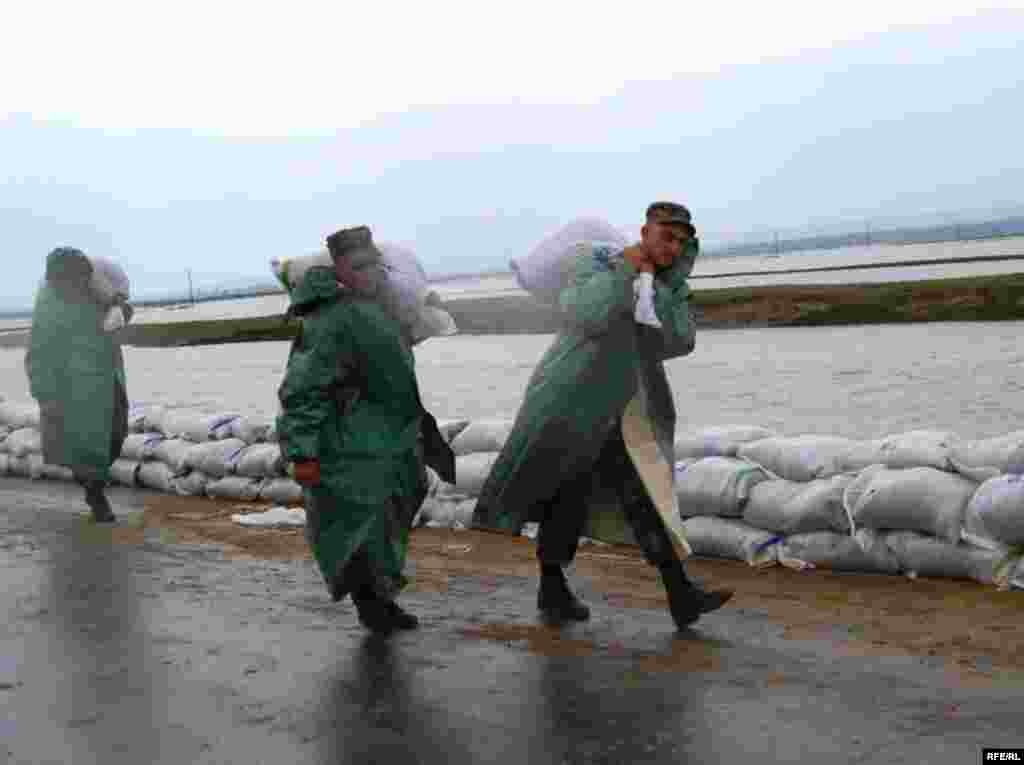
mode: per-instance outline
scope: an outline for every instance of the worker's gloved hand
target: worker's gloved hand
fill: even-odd
[[[649,272],[641,272],[636,277],[634,283],[634,293],[635,299],[634,318],[637,323],[659,329],[663,327],[656,314],[654,302],[654,275]]]
[[[303,460],[292,463],[291,470],[293,479],[302,486],[311,487],[319,485],[321,478],[320,464],[318,460]]]

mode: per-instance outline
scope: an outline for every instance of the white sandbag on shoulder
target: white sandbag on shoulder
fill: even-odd
[[[166,465],[174,475],[184,474],[189,468],[187,462],[191,449],[195,447],[195,443],[181,439],[166,439],[155,446],[152,450],[152,458]]]
[[[960,438],[955,434],[943,431],[918,430],[857,443],[850,450],[840,461],[840,466],[844,471],[857,472],[871,465],[880,464],[893,469],[920,467],[931,467],[941,470],[952,470],[952,458],[954,446],[960,442]]]
[[[705,516],[688,518],[683,523],[686,539],[695,555],[699,555],[745,561],[750,565],[757,567],[776,565],[777,561],[777,545],[783,538],[779,535],[754,528],[736,519]]]
[[[231,421],[220,429],[226,429],[227,434],[225,438],[236,438],[244,441],[249,444],[265,443],[273,425],[271,421],[259,418],[242,416]]]
[[[306,525],[306,514],[304,509],[290,509],[283,507],[274,507],[264,512],[240,514],[233,514],[230,519],[239,525],[256,528],[289,528],[302,527]]]
[[[10,433],[4,442],[7,453],[14,457],[24,457],[30,454],[38,454],[42,452],[41,435],[37,428],[28,427],[21,428]]]
[[[165,462],[153,460],[140,463],[137,474],[137,480],[140,485],[148,488],[167,493],[176,493],[175,479],[180,473],[174,470]]]
[[[185,466],[190,469],[199,471],[213,478],[220,478],[234,473],[239,459],[248,445],[239,439],[228,439],[221,441],[214,441],[192,445],[185,458]]]
[[[260,490],[260,499],[269,501],[279,505],[299,505],[304,504],[304,495],[302,486],[289,478],[278,478],[265,481]]]
[[[736,450],[737,457],[759,464],[786,480],[805,482],[842,473],[842,460],[857,442],[850,439],[830,436],[804,435],[800,436],[768,438],[743,444]]]
[[[686,430],[677,438],[674,445],[676,459],[693,458],[701,458],[711,456],[735,457],[740,446],[747,443],[777,436],[775,432],[759,426],[749,425],[725,425]]]
[[[1024,475],[1008,474],[986,480],[979,486],[970,499],[965,512],[962,535],[964,540],[973,545],[996,549],[1024,545]]]
[[[804,483],[779,479],[763,481],[753,486],[743,510],[743,521],[754,527],[781,534],[788,535],[818,531],[832,531],[840,533],[850,533],[850,522],[843,504],[843,493],[854,477],[846,475],[839,475]]]
[[[122,457],[114,461],[110,470],[113,482],[119,485],[131,488],[135,488],[138,484],[138,473],[141,463],[140,461]]]
[[[964,544],[950,544],[931,536],[912,531],[898,531],[879,535],[880,541],[892,551],[904,572],[911,577],[929,577],[971,580],[986,584],[1005,585],[1009,578],[1014,560],[1005,554]],[[875,533],[865,529],[858,532],[858,542],[865,535]]]
[[[93,268],[89,286],[91,291],[102,305],[109,305],[121,301],[130,301],[130,281],[123,267],[114,260],[100,256],[86,256]]]
[[[239,417],[237,413],[222,413],[212,414],[189,410],[166,410],[161,418],[159,430],[169,439],[180,438],[198,443],[213,440],[215,431],[220,427]]]
[[[785,538],[778,546],[779,562],[784,566],[798,570],[815,568],[872,573],[898,574],[900,570],[899,561],[885,545],[874,545],[867,550],[863,549],[853,535],[823,531],[792,535]]]
[[[456,457],[456,481],[455,485],[445,484],[442,488],[445,493],[455,493],[470,497],[477,497],[500,452],[482,452]]]
[[[978,485],[962,476],[926,467],[897,470],[885,468],[871,469],[863,479],[855,479],[844,493],[844,504],[849,511],[855,527],[865,527],[877,530],[916,530],[953,543],[959,540],[967,506]]]
[[[206,495],[210,497],[252,501],[259,498],[263,482],[263,479],[253,479],[240,476],[230,475],[210,482],[205,486]]]
[[[268,478],[285,476],[279,444],[254,444],[243,449],[237,458],[234,471],[238,475],[253,478]]]
[[[952,449],[951,462],[954,469],[968,477],[979,482],[1005,474],[1024,473],[1024,429],[1001,436],[987,439],[972,440],[959,443]]]
[[[581,217],[571,221],[546,237],[525,257],[511,259],[510,265],[521,288],[539,300],[550,305],[557,305],[560,290],[567,285],[575,257],[590,251],[595,244],[606,244],[620,250],[628,245],[628,240],[622,231],[603,220],[591,217]]]
[[[120,458],[140,462],[153,456],[153,453],[157,446],[165,440],[164,434],[157,432],[150,432],[146,433],[132,433],[128,435],[122,445]]]
[[[1,401],[0,406],[0,425],[6,425],[15,430],[28,427],[39,429],[40,425],[40,416],[38,404],[30,402]]]
[[[674,466],[675,491],[682,517],[705,516],[741,517],[750,494],[751,489],[759,483],[774,477],[762,467],[738,459],[723,457],[707,457],[693,462],[679,461]]]
[[[506,419],[480,419],[472,422],[454,438],[451,444],[453,451],[457,457],[482,452],[500,452],[513,426],[513,421]]]

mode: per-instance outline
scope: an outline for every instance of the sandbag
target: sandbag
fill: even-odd
[[[234,514],[230,517],[233,522],[243,526],[257,528],[289,528],[302,527],[306,525],[306,514],[304,509],[289,510],[283,507],[274,507],[269,510],[262,512],[239,514]]]
[[[265,442],[273,424],[265,419],[243,416],[235,419],[219,429],[225,431],[223,438],[234,438],[242,440],[249,444],[255,444]]]
[[[460,495],[464,497],[477,497],[500,452],[481,452],[462,456],[456,459],[456,485],[444,484],[440,493]]]
[[[10,433],[4,442],[6,452],[13,457],[24,457],[30,454],[40,454],[42,450],[41,435],[37,428],[28,427],[18,429]]]
[[[0,406],[0,425],[10,426],[14,430],[29,427],[39,429],[40,425],[40,416],[38,404],[32,402],[1,401]]]
[[[163,461],[152,460],[140,463],[137,474],[137,481],[142,486],[166,493],[176,493],[175,478],[179,474]]]
[[[900,563],[885,545],[875,545],[868,550],[863,549],[852,535],[825,531],[793,535],[785,538],[778,546],[778,561],[784,566],[798,570],[817,568],[870,573],[899,574]]]
[[[963,539],[971,544],[992,549],[1024,545],[1024,475],[1008,474],[986,480],[976,490],[969,501],[965,512],[962,535]]]
[[[844,503],[855,527],[865,527],[877,530],[914,530],[935,536],[952,544],[960,539],[965,510],[978,485],[962,476],[927,467],[898,470],[878,467],[870,469],[850,483],[844,493]]]
[[[124,487],[135,488],[138,484],[138,473],[141,463],[140,461],[126,458],[121,458],[114,461],[111,467],[111,475],[113,482]]]
[[[624,233],[602,219],[582,217],[572,221],[546,237],[525,257],[511,259],[510,265],[520,287],[542,302],[557,307],[560,290],[567,286],[575,257],[590,252],[595,244],[606,244],[618,249],[624,249],[629,243]]]
[[[93,268],[89,286],[90,290],[102,305],[110,305],[118,302],[130,300],[130,281],[125,271],[121,265],[111,259],[100,256],[86,256]]]
[[[983,549],[964,544],[950,544],[931,536],[912,531],[898,531],[879,535],[881,543],[886,545],[898,561],[903,572],[912,577],[932,577],[958,579],[968,579],[986,584],[1005,585],[1016,560],[1002,553]],[[875,532],[865,529],[858,531],[858,541],[863,547],[871,545],[861,540]]]
[[[174,492],[180,496],[192,497],[203,496],[206,492],[206,488],[212,479],[200,471],[193,470],[182,476],[177,476],[174,481],[173,486]]]
[[[161,423],[166,410],[164,406],[152,404],[133,404],[129,406],[128,419],[128,429],[130,433],[162,432]]]
[[[899,469],[917,467],[931,467],[941,470],[953,470],[952,459],[954,446],[961,441],[957,435],[949,432],[919,430],[857,443],[839,460],[842,471],[857,472],[871,465],[880,464],[893,469]]]
[[[140,462],[153,456],[153,452],[159,444],[165,440],[164,434],[157,432],[149,432],[147,433],[131,433],[125,439],[122,446],[120,457],[124,459]]]
[[[674,445],[676,459],[693,458],[701,458],[711,456],[735,457],[738,449],[743,444],[777,436],[774,432],[759,426],[747,425],[725,425],[705,428],[687,430],[677,438]]]
[[[182,438],[197,443],[213,441],[215,430],[240,416],[234,413],[222,413],[212,414],[188,410],[166,410],[160,420],[159,429],[168,439]]]
[[[829,436],[804,435],[795,437],[773,437],[742,444],[736,451],[736,457],[761,465],[782,478],[793,481],[806,482],[842,473],[842,460],[857,442],[844,438]]]
[[[451,444],[453,452],[457,457],[482,452],[500,452],[512,429],[513,421],[506,419],[482,419],[471,423],[455,437]]]
[[[259,498],[263,481],[259,479],[253,479],[240,476],[230,475],[206,484],[206,495],[210,497],[252,501]]]
[[[8,469],[10,475],[29,478],[36,480],[43,476],[44,460],[41,454],[29,454],[21,457],[9,456]]]
[[[448,420],[438,421],[438,430],[445,441],[450,445],[453,443],[454,439],[470,425],[470,420],[466,419],[457,419],[455,420]]]
[[[736,519],[705,516],[688,518],[683,524],[686,539],[695,555],[732,559],[744,561],[755,567],[771,566],[777,564],[777,545],[783,538],[779,535],[754,528]]]
[[[245,442],[239,439],[229,439],[221,441],[213,441],[193,445],[188,451],[184,463],[187,468],[199,471],[213,478],[220,478],[235,473],[238,462],[247,446]]]
[[[187,462],[190,451],[197,445],[192,442],[177,438],[163,440],[152,449],[152,459],[159,461],[169,468],[174,476],[186,473],[189,468]]]
[[[1007,579],[1006,588],[1014,590],[1024,590],[1024,556],[1011,566]]]
[[[752,488],[758,484],[774,477],[761,467],[738,459],[723,457],[709,457],[692,462],[678,461],[674,465],[675,489],[681,516],[685,518],[697,516],[715,516],[738,517],[742,515]]]
[[[843,492],[854,478],[845,474],[803,483],[779,479],[760,482],[750,489],[749,498],[743,509],[743,521],[753,527],[786,535],[823,531],[850,533],[850,522],[843,504]]]
[[[280,448],[279,444],[254,444],[243,449],[236,459],[234,472],[238,475],[253,478],[269,478],[285,476]]]
[[[299,505],[304,504],[304,495],[302,486],[289,478],[276,478],[264,482],[260,490],[260,499],[272,502],[279,505]]]
[[[954,469],[972,479],[981,482],[1000,475],[1024,473],[1024,429],[1006,435],[992,438],[967,441],[956,444],[952,450],[951,463]]]
[[[76,480],[72,469],[66,466],[48,464],[44,462],[39,469],[39,478],[50,480],[65,481],[70,482]]]

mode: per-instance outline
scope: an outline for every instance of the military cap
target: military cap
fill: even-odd
[[[338,230],[326,238],[328,250],[333,258],[338,258],[359,250],[369,249],[378,252],[374,244],[371,231],[366,225]]]
[[[646,215],[647,222],[651,223],[674,224],[686,226],[689,230],[691,236],[696,236],[696,230],[692,223],[692,215],[686,206],[677,203],[665,201],[658,201],[653,203],[647,208]]]

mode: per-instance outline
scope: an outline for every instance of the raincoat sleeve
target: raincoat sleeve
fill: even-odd
[[[284,460],[291,462],[320,459],[320,437],[322,428],[334,414],[336,403],[335,393],[355,369],[356,350],[345,322],[304,319],[302,329],[291,354],[285,376],[278,393],[281,409],[277,424]]]
[[[692,270],[699,247],[698,241],[694,239],[688,243],[687,253],[675,263],[664,277],[656,280],[655,297],[655,312],[664,327],[660,330],[645,327],[641,330],[644,341],[661,360],[684,356],[694,351],[696,328],[689,300],[690,292],[687,279]]]
[[[559,302],[562,315],[570,325],[587,336],[599,335],[605,333],[613,321],[632,316],[633,308],[633,282],[637,269],[627,260],[617,269],[613,269],[606,259],[588,253],[578,255],[575,260],[570,285],[560,293]]]
[[[57,401],[61,397],[62,381],[66,374],[66,344],[62,342],[60,327],[56,322],[47,320],[46,312],[51,302],[43,298],[38,301],[30,335],[29,346],[26,352],[25,368],[30,384],[30,391],[33,398],[40,403]]]

